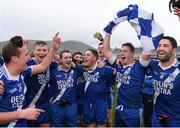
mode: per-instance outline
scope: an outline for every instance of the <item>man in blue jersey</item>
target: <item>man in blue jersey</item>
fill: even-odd
[[[4,85],[3,86],[5,89],[4,93],[0,96],[0,120],[1,126],[6,127],[23,127],[27,126],[25,118],[26,119],[35,120],[41,114],[39,113],[44,111],[43,110],[34,108],[33,107],[29,108],[24,108],[25,104],[25,100],[26,86],[24,82],[24,79],[28,76],[33,75],[46,70],[50,64],[52,60],[57,49],[59,48],[60,44],[60,39],[57,34],[53,39],[52,43],[52,47],[46,58],[39,64],[31,67],[27,67],[27,62],[29,58],[29,56],[27,48],[24,44],[24,39],[20,36],[16,36],[10,39],[10,41],[3,47],[2,54],[5,63],[0,69],[0,80],[2,80]]]
[[[152,81],[154,88],[155,94],[154,103],[155,103],[154,107],[154,111],[153,115],[152,124],[155,127],[160,127],[164,126],[169,127],[180,127],[180,92],[179,94],[180,86],[179,87],[180,79],[180,72],[179,74],[180,69],[180,65],[178,61],[174,57],[176,53],[177,45],[177,44],[176,40],[172,37],[168,36],[163,36],[165,37],[162,37],[159,43],[156,52],[157,50],[157,56],[159,61],[155,61],[151,60],[149,67],[151,69],[152,75]]]
[[[143,110],[142,95],[142,88],[144,80],[145,72],[145,67],[148,65],[143,62],[141,56],[139,61],[135,61],[133,56],[135,51],[135,50],[134,46],[130,43],[126,43],[122,44],[121,52],[120,55],[120,59],[117,59],[115,55],[114,56],[110,48],[110,39],[111,35],[107,34],[106,34],[104,39],[103,48],[103,52],[104,54],[108,59],[112,67],[116,68],[117,73],[116,76],[116,83],[118,90],[118,99],[115,114],[115,126],[119,126],[126,127],[124,126],[133,127],[139,127],[143,125],[143,121],[142,114]],[[143,53],[142,56],[144,56]],[[149,58],[144,58],[147,59]]]
[[[62,65],[57,66],[57,67],[50,71],[50,85],[52,89],[53,98],[51,100],[51,122],[53,127],[62,127],[64,126],[75,127],[77,126],[79,122],[79,118],[77,105],[76,96],[76,92],[77,80],[79,77],[79,73],[73,69],[71,68],[72,62],[72,55],[70,51],[66,50],[65,50],[60,53],[60,64]]]
[[[85,71],[82,65],[76,65],[76,68],[74,69],[78,70],[83,73],[84,78],[86,83],[85,85],[84,94],[83,115],[84,123],[85,121],[86,126],[106,126],[107,120],[107,112],[108,108],[107,101],[107,91],[110,85],[112,86],[114,84],[110,84],[108,83],[113,82],[112,79],[114,71],[112,68],[107,67],[103,67],[101,68],[97,67],[98,53],[97,51],[92,49],[89,49],[85,51],[84,56],[84,64],[86,65],[86,69]]]
[[[40,115],[37,120],[33,122],[31,121],[30,120],[28,124],[31,126],[37,127],[41,126],[42,127],[49,127],[50,125],[50,121],[49,117],[50,113],[50,105],[49,101],[51,97],[51,93],[49,85],[50,73],[51,67],[52,69],[54,64],[55,65],[57,64],[54,62],[52,62],[47,71],[45,71],[36,75],[31,76],[26,78],[25,81],[25,82],[27,86],[27,91],[25,96],[26,102],[26,106],[28,106],[30,107],[34,105],[38,108],[43,109],[45,112]],[[34,49],[33,54],[34,52],[34,57],[30,59],[27,63],[28,66],[37,65],[42,62],[45,57],[47,56],[48,52],[48,45],[46,42],[42,41],[36,41],[35,46],[34,44]]]
[[[108,120],[107,125],[108,127],[112,127],[113,125],[112,109],[114,101],[114,95],[115,97],[114,89],[115,79],[115,78],[110,81],[114,81],[114,82],[111,82],[109,83],[114,85],[109,85],[109,87],[107,91],[108,91],[107,99],[108,101]],[[109,62],[108,61],[105,57],[103,53],[103,40],[100,44],[99,42],[98,49],[99,57],[99,61],[100,61],[104,62],[106,66],[110,66]]]

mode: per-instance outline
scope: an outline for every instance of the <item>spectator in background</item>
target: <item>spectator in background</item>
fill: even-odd
[[[76,52],[72,55],[73,59],[72,57],[74,63],[77,64],[82,64],[83,62],[83,54],[80,52]]]

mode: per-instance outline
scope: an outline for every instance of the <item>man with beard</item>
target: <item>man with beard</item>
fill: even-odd
[[[125,127],[139,127],[143,125],[143,120],[142,116],[143,109],[142,94],[142,90],[145,74],[145,68],[148,64],[144,61],[141,60],[144,56],[144,54],[141,55],[140,59],[136,61],[133,56],[135,51],[135,50],[134,46],[130,43],[129,42],[122,44],[120,56],[120,59],[117,59],[115,55],[112,52],[110,48],[110,39],[111,35],[107,34],[106,33],[104,40],[103,47],[103,51],[104,55],[108,58],[108,60],[112,67],[116,69],[117,72],[116,77],[116,83],[118,90],[118,99],[115,114],[115,126],[120,127],[120,126]],[[145,59],[147,59],[146,56]]]
[[[169,127],[179,127],[180,125],[180,92],[179,94],[180,86],[179,87],[180,79],[180,75],[179,71],[180,69],[180,65],[178,61],[174,57],[176,53],[177,45],[177,44],[176,40],[172,37],[168,36],[165,36],[161,38],[156,51],[157,51],[157,53],[158,61],[151,61],[149,65],[150,70],[151,68],[152,76],[152,81],[154,88],[155,94],[154,103],[155,103],[154,107],[154,111],[152,121],[152,125],[155,127],[160,127],[164,126]]]

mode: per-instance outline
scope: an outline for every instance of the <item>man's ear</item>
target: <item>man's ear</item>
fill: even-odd
[[[17,56],[12,56],[11,59],[12,62],[17,63],[19,61]]]
[[[175,48],[173,48],[173,56],[177,55],[176,54],[177,49]]]

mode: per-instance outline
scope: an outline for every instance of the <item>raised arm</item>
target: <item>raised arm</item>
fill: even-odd
[[[113,55],[113,53],[110,47],[110,41],[111,35],[107,34],[106,33],[104,38],[103,45],[103,53],[107,59],[111,59],[111,58]]]
[[[33,65],[32,74],[32,75],[40,73],[46,70],[47,70],[53,59],[56,52],[60,46],[61,42],[60,36],[59,38],[58,35],[59,34],[58,32],[55,36],[54,38],[53,36],[52,45],[52,46],[48,54],[41,63],[37,65]]]

